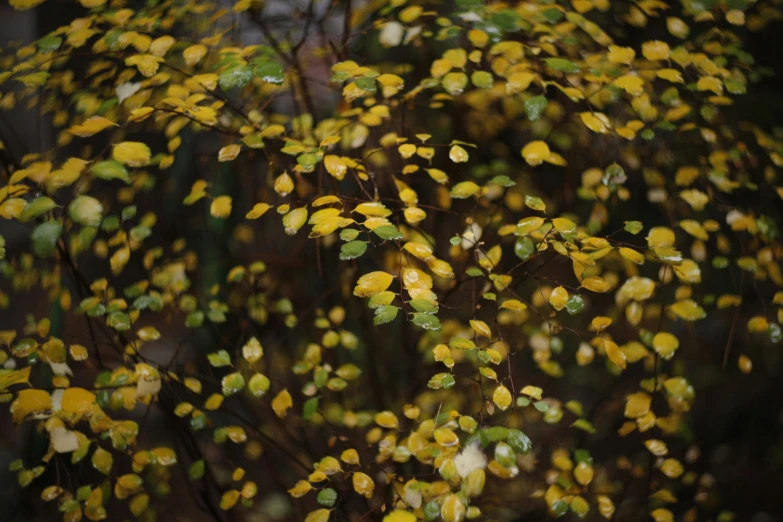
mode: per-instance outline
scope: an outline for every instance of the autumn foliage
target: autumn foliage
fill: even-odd
[[[69,7],[73,17],[39,39],[4,47],[0,60],[0,107],[5,114],[0,146],[0,427],[1,444],[14,454],[4,488],[29,501],[25,518],[87,520],[495,521],[555,517],[660,522],[734,519],[736,506],[722,498],[694,410],[716,408],[700,395],[710,379],[754,379],[760,361],[781,348],[783,313],[783,213],[783,134],[745,121],[733,108],[766,76],[744,45],[782,15],[773,2],[740,0],[620,1],[345,0],[297,2],[162,0],[140,2],[81,0]],[[53,146],[19,147],[10,117],[36,118],[53,129]],[[15,9],[48,9],[41,0],[10,0]]]

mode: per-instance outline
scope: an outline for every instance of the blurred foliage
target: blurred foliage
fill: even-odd
[[[126,519],[166,520],[177,516],[180,491],[188,490],[210,520],[263,516],[310,522],[373,519],[387,522],[501,520],[537,514],[611,520],[733,520],[694,436],[691,413],[699,398],[693,381],[729,372],[753,374],[755,355],[781,343],[783,314],[781,222],[783,132],[745,121],[730,108],[771,71],[755,64],[746,39],[782,15],[771,1],[724,0],[611,2],[607,0],[310,2],[292,10],[288,21],[270,22],[263,2],[79,0],[74,17],[39,39],[3,49],[0,109],[23,110],[58,129],[54,146],[25,153],[3,134],[0,243],[1,305],[12,320],[0,333],[0,399],[19,433],[31,434],[29,448],[9,466],[19,485],[41,497],[40,511],[68,522]],[[15,9],[35,8],[41,0],[10,0]]]

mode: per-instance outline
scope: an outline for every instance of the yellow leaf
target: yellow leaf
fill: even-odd
[[[276,395],[272,401],[271,405],[276,415],[280,418],[284,418],[287,414],[288,409],[290,409],[293,405],[292,397],[291,396],[287,389],[284,389]]]
[[[466,508],[459,496],[455,494],[449,494],[444,500],[441,509],[441,516],[445,522],[460,522],[465,518]]]
[[[531,217],[525,218],[518,223],[517,228],[515,234],[521,236],[526,235],[539,229],[545,222],[544,218],[535,216]]]
[[[607,356],[611,362],[623,370],[627,367],[627,363],[625,354],[620,349],[617,344],[610,340],[604,340],[603,346]]]
[[[50,394],[44,390],[32,389],[24,389],[19,392],[16,399],[12,404],[10,409],[15,423],[20,423],[27,416],[34,413],[43,413],[52,409],[52,400]]]
[[[510,406],[512,401],[512,397],[510,391],[505,386],[501,384],[494,390],[492,399],[495,404],[499,408],[504,411]]]
[[[241,145],[237,144],[233,144],[222,147],[219,151],[218,156],[218,162],[226,162],[234,160],[239,154],[241,150]]]
[[[358,280],[353,292],[354,295],[360,297],[371,297],[386,290],[391,284],[393,280],[393,276],[383,271],[376,271],[364,275]]]
[[[31,372],[31,366],[27,366],[21,370],[15,371],[9,371],[6,373],[0,373],[0,392],[15,384],[27,383]]]
[[[192,66],[199,62],[206,54],[208,50],[206,46],[202,44],[196,44],[186,48],[183,52],[183,56],[187,65]]]
[[[150,54],[160,57],[164,57],[167,52],[173,45],[176,41],[171,35],[165,35],[155,39],[150,45],[149,50]]]
[[[69,413],[74,413],[82,415],[88,413],[92,410],[92,406],[96,403],[96,396],[91,392],[82,388],[75,387],[66,389],[63,393],[61,403],[62,409]]]
[[[399,510],[395,510],[388,514],[384,517],[383,522],[417,522],[417,518],[414,514],[407,511]]]
[[[594,470],[590,465],[583,461],[576,466],[573,471],[574,477],[578,483],[584,486],[589,485],[593,478],[594,474]]]
[[[449,157],[453,162],[458,163],[467,162],[469,158],[467,151],[462,147],[458,145],[453,145],[450,150]]]
[[[720,79],[715,77],[707,76],[703,76],[698,79],[697,85],[697,89],[700,91],[710,91],[718,95],[723,94],[723,85]]]
[[[673,334],[666,332],[659,332],[654,337],[652,342],[654,350],[665,360],[670,359],[679,346],[679,340]]]
[[[647,238],[648,246],[651,248],[664,248],[673,246],[675,242],[675,234],[670,228],[664,227],[654,227],[650,229]]]
[[[665,68],[657,71],[657,76],[662,79],[666,80],[673,83],[684,83],[684,80],[680,71],[670,68]]]
[[[285,232],[288,235],[295,235],[298,231],[305,223],[307,220],[308,212],[306,207],[301,207],[290,211],[284,216],[282,221],[284,226]]]
[[[747,374],[751,373],[753,364],[751,359],[745,354],[741,354],[738,359],[738,367],[742,373]]]
[[[580,115],[582,121],[591,131],[602,134],[608,133],[612,126],[608,118],[605,114],[597,112],[596,113],[590,112],[582,112]]]
[[[232,209],[232,197],[224,195],[214,198],[210,206],[210,213],[214,218],[225,219],[230,216]]]
[[[259,342],[256,337],[252,337],[242,348],[242,353],[244,358],[251,364],[256,362],[262,358],[263,354],[263,348]]]
[[[694,321],[706,317],[706,313],[701,306],[700,306],[694,301],[690,299],[686,299],[678,302],[670,306],[670,310],[677,316],[686,321]]]
[[[481,335],[490,339],[492,338],[492,334],[489,326],[484,321],[476,320],[470,320],[469,323],[472,328],[477,334]]]
[[[536,76],[532,73],[526,71],[522,72],[517,72],[508,76],[505,87],[507,94],[512,94],[526,90],[535,78]]]
[[[521,152],[522,156],[530,166],[537,166],[547,159],[550,154],[550,150],[547,144],[543,141],[534,141],[525,145]]]
[[[281,196],[285,196],[292,192],[294,188],[294,183],[292,179],[287,172],[285,172],[277,177],[274,182],[274,188],[275,192]]]
[[[639,96],[644,90],[644,80],[639,76],[628,74],[614,80],[613,85],[624,90],[633,96]]]
[[[741,26],[745,24],[745,13],[738,9],[731,9],[725,14],[726,21],[733,25]]]
[[[363,215],[366,217],[387,217],[393,213],[380,202],[365,202],[356,206],[353,211]]]
[[[624,415],[629,418],[634,419],[644,416],[649,412],[652,404],[652,399],[650,395],[644,392],[639,392],[628,395],[626,402],[625,411]]]
[[[649,41],[642,44],[642,55],[648,60],[667,60],[670,55],[670,50],[669,45],[661,41]]]
[[[148,54],[136,54],[125,59],[125,64],[129,66],[136,66],[142,75],[149,78],[155,75],[158,70],[160,63],[164,61],[163,58]]]
[[[549,300],[550,304],[558,311],[562,310],[565,306],[569,298],[567,290],[561,286],[559,286],[552,291]]]
[[[338,156],[329,154],[324,157],[324,165],[328,173],[338,180],[342,180],[347,172],[347,164],[344,159],[343,159]]]
[[[254,205],[253,209],[246,214],[246,219],[256,219],[264,215],[271,207],[268,203],[258,203]]]
[[[391,87],[398,90],[402,89],[404,86],[404,80],[399,76],[392,74],[382,74],[374,79],[384,87]]]
[[[582,287],[597,293],[605,293],[611,289],[611,284],[606,281],[600,277],[596,276],[586,277],[582,282]]]
[[[100,116],[93,116],[85,121],[81,124],[74,125],[67,130],[67,132],[80,137],[89,137],[111,126],[118,126],[113,122]]]
[[[676,37],[681,39],[685,39],[689,35],[690,29],[686,23],[682,19],[675,17],[668,17],[666,21],[667,28],[670,34]]]
[[[307,481],[303,480],[299,480],[294,487],[288,490],[288,492],[292,497],[297,498],[301,497],[313,489],[311,484]]]
[[[633,48],[611,45],[608,49],[607,57],[611,63],[625,64],[630,65],[634,60],[636,53]]]
[[[305,522],[327,522],[330,516],[330,510],[323,508],[308,513],[305,519]]]
[[[636,264],[640,265],[644,263],[644,255],[632,249],[624,247],[620,247],[618,250],[622,257]]]
[[[133,167],[142,167],[149,164],[151,157],[151,152],[149,148],[146,144],[139,142],[122,142],[114,146],[112,153],[113,159],[125,165]]]
[[[224,493],[221,498],[220,503],[220,508],[224,510],[228,510],[232,508],[236,504],[240,497],[240,491],[233,489]]]
[[[352,479],[353,489],[359,494],[369,499],[373,496],[375,484],[369,476],[361,472],[354,472]]]

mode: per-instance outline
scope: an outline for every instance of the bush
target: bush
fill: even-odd
[[[783,151],[781,134],[741,120],[733,105],[768,74],[742,45],[781,12],[765,2],[687,0],[680,4],[591,0],[521,2],[435,1],[232,2],[82,0],[43,38],[4,49],[0,107],[57,129],[52,147],[39,143],[26,153],[8,132],[2,135],[3,185],[0,189],[2,304],[0,398],[8,406],[10,469],[22,490],[14,516],[91,520],[250,519],[401,522],[558,516],[614,520],[722,520],[775,508],[776,494],[737,501],[724,491],[743,485],[713,453],[722,443],[739,447],[757,440],[705,436],[719,410],[777,379],[783,308],[780,237]],[[17,9],[33,8],[42,0],[10,0]],[[768,370],[753,369],[752,358],[767,361]]]

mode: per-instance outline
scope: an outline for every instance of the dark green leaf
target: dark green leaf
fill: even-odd
[[[530,121],[537,121],[548,105],[548,101],[542,94],[528,99],[524,103],[525,112]]]
[[[269,83],[276,84],[278,85],[283,83],[285,75],[283,67],[278,63],[274,61],[267,61],[256,64],[254,71],[255,76]]]
[[[425,313],[414,313],[412,322],[418,326],[426,330],[432,330],[436,331],[440,330],[442,326],[437,316],[431,314]]]
[[[391,322],[395,319],[399,310],[398,306],[390,305],[382,305],[375,309],[375,316],[373,322],[375,325],[379,325]]]
[[[377,235],[382,239],[387,240],[395,240],[402,239],[403,236],[397,228],[393,225],[383,225],[372,230]]]
[[[31,236],[33,252],[39,257],[44,258],[50,257],[55,251],[57,242],[62,234],[62,225],[56,221],[48,221],[38,225],[34,230]]]
[[[342,260],[348,260],[357,258],[363,255],[367,249],[367,243],[363,241],[351,241],[342,245],[341,250],[339,257]]]
[[[551,68],[560,72],[567,73],[576,73],[580,71],[580,68],[573,62],[569,60],[561,58],[546,58],[545,61],[546,65]]]

